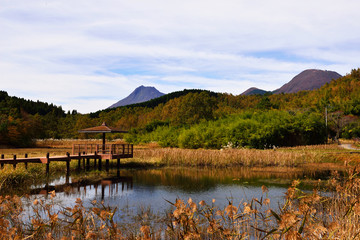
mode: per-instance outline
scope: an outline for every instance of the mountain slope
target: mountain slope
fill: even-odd
[[[110,106],[109,108],[115,108],[120,106],[124,106],[148,101],[152,99],[160,97],[164,95],[164,93],[159,92],[155,87],[151,87],[141,86],[137,88],[129,95],[129,96],[125,98]]]
[[[281,93],[294,93],[305,90],[312,90],[320,88],[320,87],[334,79],[336,80],[342,76],[336,72],[332,71],[321,70],[313,69],[308,69],[295,76],[292,80],[273,92],[274,93],[276,94]]]
[[[242,93],[241,95],[245,95],[246,96],[251,95],[255,95],[259,94],[260,95],[265,95],[263,94],[267,93],[267,91],[253,87],[251,88],[250,88]]]

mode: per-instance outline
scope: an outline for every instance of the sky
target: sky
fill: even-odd
[[[185,89],[202,89],[239,95],[252,86],[270,91],[280,87],[302,71],[308,69],[318,69],[335,71],[342,75],[360,67],[360,1],[356,0],[270,0],[94,0],[0,0],[0,90],[7,91],[9,95],[32,100],[39,100],[61,106],[66,111],[74,109],[81,113],[88,113],[103,109],[126,97],[138,86],[153,86],[163,93],[168,93]]]

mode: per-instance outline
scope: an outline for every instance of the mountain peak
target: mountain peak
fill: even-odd
[[[242,95],[248,96],[249,95],[263,95],[268,92],[266,91],[258,88],[252,87],[248,89],[241,94]]]
[[[164,94],[159,91],[154,87],[150,86],[146,86],[140,85],[142,86],[137,87],[129,96],[117,102],[109,107],[107,108],[115,108],[120,106],[124,106],[137,103],[145,102],[155,98],[157,98],[164,95]]]
[[[305,90],[312,90],[320,88],[320,87],[334,79],[338,79],[338,78],[342,77],[341,75],[336,72],[332,71],[315,69],[309,69],[303,71],[297,75],[289,82],[285,84],[280,88],[274,91],[273,93],[277,94],[278,93],[294,93]]]

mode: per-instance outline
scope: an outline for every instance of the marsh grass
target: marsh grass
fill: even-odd
[[[338,155],[328,151],[325,153],[317,150],[307,149],[285,150],[279,149],[267,150],[245,149],[229,149],[217,150],[199,149],[195,150],[171,148],[163,148],[159,149],[136,149],[134,152],[134,162],[149,162],[164,166],[206,166],[219,167],[240,166],[253,167],[257,166],[266,167],[270,166],[295,167],[310,163],[339,162]]]

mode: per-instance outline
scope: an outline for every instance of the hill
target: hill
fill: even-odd
[[[276,94],[281,93],[295,93],[300,91],[317,89],[328,83],[332,80],[335,80],[343,76],[333,71],[320,70],[314,69],[308,69],[295,76],[292,80],[273,92],[274,93]]]
[[[267,91],[253,87],[251,88],[250,88],[242,93],[241,95],[247,96],[252,95],[264,95],[264,94],[269,92]]]
[[[65,114],[61,106],[58,107],[58,106],[44,102],[38,101],[26,100],[26,99],[13,96],[9,96],[7,92],[5,91],[1,91],[0,89],[0,114],[6,114],[6,115],[10,112],[15,113],[26,112],[24,113],[35,115],[35,114],[44,115],[51,113],[55,114],[57,116],[61,116],[59,117],[65,116]]]
[[[117,102],[109,107],[110,108],[115,108],[120,106],[124,106],[139,103],[149,101],[149,100],[163,96],[165,94],[158,91],[155,87],[151,87],[141,86],[137,88],[129,95],[129,96]]]

